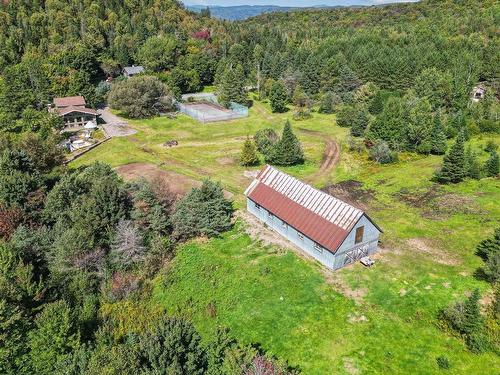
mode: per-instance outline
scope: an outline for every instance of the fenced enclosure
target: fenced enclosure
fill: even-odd
[[[224,121],[241,118],[248,117],[248,108],[239,104],[231,102],[229,109],[218,104],[217,97],[211,93],[200,93],[198,94],[187,94],[182,97],[183,102],[177,102],[177,104],[179,111],[203,123],[220,121]]]

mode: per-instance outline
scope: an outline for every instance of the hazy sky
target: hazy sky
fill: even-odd
[[[205,5],[220,5],[224,6],[237,5],[270,5],[293,6],[303,6],[303,7],[319,5],[368,5],[390,3],[418,1],[416,0],[315,0],[311,1],[291,0],[185,0],[184,3],[190,5],[194,4]]]

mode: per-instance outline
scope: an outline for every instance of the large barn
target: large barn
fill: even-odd
[[[334,270],[356,261],[377,251],[379,236],[382,231],[364,212],[324,192],[318,190],[270,166],[266,166],[257,176],[245,192],[248,211],[254,215],[268,226],[293,243],[327,267]]]

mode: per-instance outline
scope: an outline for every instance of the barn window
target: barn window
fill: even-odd
[[[314,245],[314,249],[319,252],[321,253],[323,252],[323,248],[319,244],[315,243]]]
[[[363,226],[356,228],[355,240],[355,244],[361,243],[363,240],[364,230],[364,226]]]

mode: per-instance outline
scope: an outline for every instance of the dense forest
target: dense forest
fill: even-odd
[[[184,317],[166,316],[148,306],[137,306],[134,301],[150,291],[148,282],[175,256],[176,244],[197,236],[214,237],[231,228],[233,208],[219,184],[209,180],[183,197],[176,196],[159,182],[124,183],[110,167],[100,163],[74,170],[64,165],[65,156],[58,146],[60,120],[47,112],[45,107],[57,96],[83,95],[93,107],[108,100],[108,76],[119,82],[122,67],[143,64],[148,76],[153,76],[173,97],[214,84],[222,99],[251,105],[244,89],[250,87],[256,98],[269,101],[274,112],[284,112],[292,105],[297,121],[313,112],[336,113],[338,125],[348,127],[353,137],[373,147],[373,160],[391,163],[402,150],[426,154],[446,154],[448,139],[456,139],[436,180],[445,183],[498,174],[498,157],[494,149],[486,171],[474,170],[474,157],[465,150],[467,139],[478,133],[500,133],[499,81],[500,47],[498,32],[500,4],[493,0],[428,0],[417,3],[360,9],[313,10],[268,14],[238,22],[226,22],[188,11],[175,0],[116,1],[112,0],[59,1],[11,0],[0,3],[0,245],[0,372],[10,374],[91,373],[208,374],[283,374],[296,372],[285,363],[268,355],[257,346],[242,345],[222,326],[206,341]],[[120,312],[135,317],[129,327],[119,326],[107,313],[113,301],[130,299],[129,311]],[[485,89],[485,98],[477,103],[470,100],[472,88],[480,83]],[[295,140],[288,124],[282,138]],[[453,164],[459,157],[463,165],[458,176]]]

